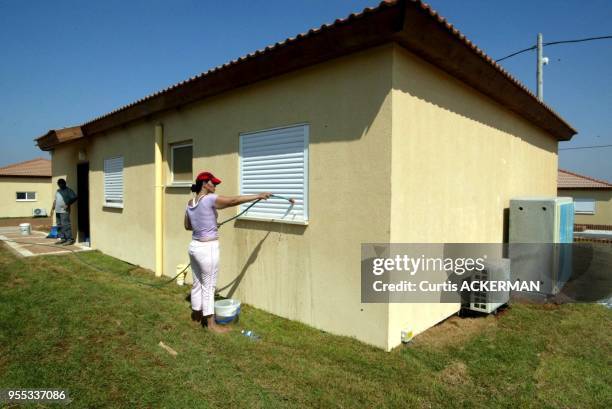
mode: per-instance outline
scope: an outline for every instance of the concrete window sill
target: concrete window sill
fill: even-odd
[[[123,209],[124,207],[123,203],[104,203],[103,207],[110,208],[118,208]]]
[[[254,221],[263,222],[282,223],[286,224],[301,225],[306,226],[310,223],[308,221],[294,220],[269,219],[264,218],[250,217],[249,217],[242,216],[236,219],[237,220]]]

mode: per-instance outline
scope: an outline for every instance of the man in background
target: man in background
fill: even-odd
[[[58,237],[61,239],[54,244],[71,245],[75,242],[72,233],[70,215],[70,206],[77,200],[77,196],[73,190],[68,187],[64,179],[59,179],[57,182],[59,188],[56,192],[55,198],[52,206],[51,213],[55,211],[56,217],[56,224],[58,228]]]

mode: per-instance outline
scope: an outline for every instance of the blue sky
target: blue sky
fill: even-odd
[[[242,1],[229,2],[194,0],[156,1],[36,1],[0,0],[0,166],[45,155],[35,147],[32,139],[50,129],[79,124],[153,92],[257,49],[378,3],[366,0]],[[428,3],[494,59],[535,44],[537,33],[542,31],[545,42],[612,34],[612,2],[608,0],[578,1],[534,1],[432,0]],[[544,91],[545,101],[578,130],[579,134],[570,142],[561,144],[560,148],[612,144],[612,39],[594,42],[546,47],[545,52],[552,62],[545,68]],[[612,148],[560,151],[560,167],[612,181]],[[507,70],[531,89],[535,88],[535,52],[527,52],[502,63]]]

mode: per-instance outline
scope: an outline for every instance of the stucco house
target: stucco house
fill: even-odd
[[[419,1],[389,1],[255,52],[72,128],[50,131],[36,140],[41,149],[53,152],[53,178],[65,177],[89,189],[88,206],[84,208],[81,191],[75,222],[90,236],[92,246],[110,255],[154,270],[157,275],[174,276],[177,264],[186,263],[190,235],[183,227],[184,208],[190,196],[190,182],[200,170],[210,170],[223,180],[217,193],[230,195],[264,190],[298,199],[294,208],[280,200],[258,205],[240,219],[221,227],[221,269],[218,284],[223,293],[262,309],[337,334],[347,335],[388,350],[400,343],[401,328],[409,328],[416,334],[459,311],[459,304],[365,304],[360,299],[360,243],[394,243],[503,242],[506,232],[504,216],[512,196],[556,195],[558,141],[570,140],[576,131],[434,11]],[[235,208],[219,211],[219,221],[234,215],[240,210]],[[88,211],[87,219],[77,215]]]
[[[608,182],[565,170],[559,169],[558,174],[558,195],[574,198],[575,214],[575,224],[590,228],[599,228],[612,229],[612,184]]]
[[[51,163],[50,159],[40,158],[30,160],[8,165],[0,168],[0,217],[28,217],[35,216],[35,209],[43,209],[48,213],[52,204]]]

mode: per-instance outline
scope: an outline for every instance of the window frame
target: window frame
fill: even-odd
[[[125,162],[125,157],[122,155],[118,155],[103,159],[103,207],[108,208],[116,208],[123,209],[125,201],[125,182],[124,178]],[[121,195],[121,202],[108,202],[106,192],[106,178],[107,174],[106,169],[106,162],[115,159],[122,159],[121,170],[121,186],[122,190]]]
[[[243,138],[257,134],[285,129],[302,127],[304,131],[303,152],[303,162],[304,166],[303,171],[303,220],[277,219],[253,216],[249,216],[247,211],[246,215],[241,215],[237,220],[243,220],[258,221],[280,223],[300,225],[309,225],[309,152],[310,130],[310,124],[305,122],[246,132],[240,132],[239,137],[239,143],[238,178],[238,185],[240,194],[242,194],[243,160]]]
[[[193,178],[193,141],[191,140],[189,141],[185,141],[174,143],[169,144],[169,158],[170,156],[169,165],[169,171],[170,179],[167,187],[191,187],[192,183],[192,180],[178,181],[174,180],[174,150],[177,148],[191,147],[192,151],[191,159],[192,175]]]
[[[19,202],[35,202],[38,200],[37,193],[36,191],[17,191],[16,194],[16,201]],[[25,194],[25,199],[19,199],[18,196],[21,193]],[[34,198],[32,199],[28,199],[28,193],[32,193],[34,194]]]

